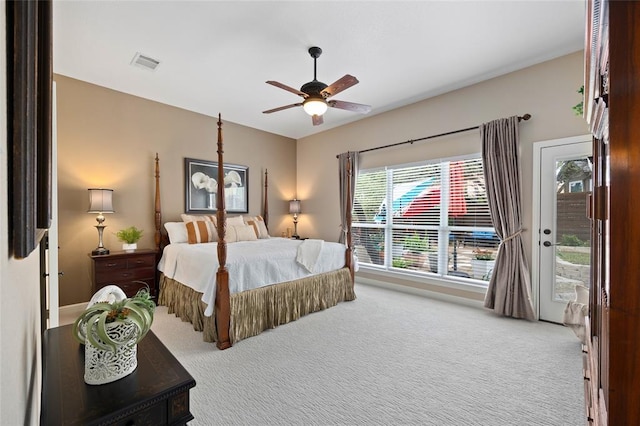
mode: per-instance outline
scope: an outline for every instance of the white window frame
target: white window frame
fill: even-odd
[[[384,229],[385,247],[385,252],[383,265],[360,262],[360,268],[364,271],[380,272],[385,275],[405,277],[426,278],[437,283],[460,288],[466,288],[487,289],[488,281],[471,278],[466,278],[448,274],[449,255],[448,250],[450,233],[456,231],[465,231],[496,232],[493,227],[450,226],[448,222],[449,192],[449,163],[454,162],[482,158],[480,153],[426,160],[417,162],[393,165],[361,170],[360,172],[373,172],[385,169],[386,175],[386,206],[392,206],[393,172],[395,170],[431,164],[440,164],[441,192],[439,225],[412,225],[402,224],[400,228],[405,229],[433,230],[438,232],[438,273],[427,272],[401,268],[392,267],[393,247],[393,240],[392,235],[394,228],[392,209],[386,208],[386,219],[383,224],[361,223],[352,223],[352,228],[379,229]]]

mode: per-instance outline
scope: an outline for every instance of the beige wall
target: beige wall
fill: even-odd
[[[532,146],[534,142],[589,133],[582,117],[575,116],[571,108],[582,99],[576,91],[583,82],[583,52],[577,52],[569,55],[385,113],[299,140],[297,161],[298,195],[303,201],[304,209],[298,225],[300,235],[336,240],[338,233],[339,220],[337,154],[348,150],[355,151],[470,127],[499,118],[528,113],[532,114],[532,119],[520,124],[520,136],[522,176],[524,236],[528,258],[531,259],[531,237],[537,230],[531,230],[533,208],[532,199]],[[465,133],[363,154],[361,158],[361,167],[366,168],[387,164],[399,164],[463,154],[480,152],[481,148],[478,130]]]
[[[39,299],[39,251],[38,247],[28,258],[20,260],[14,259],[9,253],[8,229],[7,154],[7,140],[6,125],[1,125],[0,130],[0,168],[0,224],[0,407],[0,425],[38,425],[40,408],[41,366],[40,310]],[[0,114],[3,123],[7,123],[6,95],[5,13],[0,13],[0,82]],[[5,2],[0,0],[0,9],[5,11]]]
[[[250,214],[259,214],[261,207],[261,171],[269,168],[271,233],[277,235],[291,225],[291,218],[286,212],[286,201],[296,195],[303,201],[303,213],[299,218],[298,233],[303,236],[336,240],[339,233],[338,183],[336,154],[349,150],[359,150],[473,126],[497,118],[530,113],[534,117],[520,126],[525,238],[526,253],[531,260],[532,186],[532,143],[539,141],[588,133],[584,120],[574,115],[571,107],[581,100],[576,91],[583,79],[583,53],[578,52],[554,60],[318,134],[295,141],[231,123],[224,124],[225,161],[250,166]],[[147,234],[138,246],[151,248],[153,227],[153,157],[156,151],[160,155],[164,221],[177,220],[184,207],[183,157],[215,160],[216,119],[56,75],[58,86],[59,193],[60,211],[60,269],[66,273],[61,281],[61,305],[87,301],[91,293],[90,262],[87,255],[97,244],[94,215],[87,214],[87,187],[101,186],[114,189],[115,214],[107,215],[104,246],[115,251],[121,246],[112,233],[123,227],[133,225],[144,228]],[[479,132],[473,131],[429,141],[363,154],[362,168],[480,152]]]
[[[89,301],[91,294],[91,264],[88,254],[97,247],[96,215],[88,213],[88,187],[114,188],[114,214],[105,215],[104,246],[111,250],[121,250],[121,244],[114,235],[117,230],[134,225],[144,230],[144,237],[138,244],[139,248],[153,248],[154,222],[154,159],[156,151],[160,157],[161,191],[163,222],[178,220],[184,211],[184,157],[216,161],[217,119],[122,93],[62,76],[56,75],[57,90],[59,223],[60,269],[64,274],[60,281],[60,304],[65,305]],[[225,162],[249,166],[249,214],[256,215],[262,213],[264,169],[269,171],[269,191],[270,233],[279,236],[290,224],[286,201],[295,196],[296,176],[296,145],[295,140],[223,121]]]

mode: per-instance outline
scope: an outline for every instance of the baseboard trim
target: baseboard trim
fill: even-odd
[[[452,303],[459,304],[481,309],[484,309],[484,305],[483,301],[466,298],[452,295],[404,285],[400,284],[396,284],[364,277],[356,277],[356,284],[361,284],[373,286],[420,296]]]

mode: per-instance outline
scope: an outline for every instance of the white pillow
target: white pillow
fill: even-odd
[[[245,224],[242,216],[235,216],[233,217],[227,217],[226,219],[226,223],[227,227],[236,226],[244,226]]]
[[[225,242],[230,243],[238,242],[236,230],[234,226],[228,226],[226,229],[225,238]]]
[[[167,222],[163,225],[167,231],[170,243],[184,243],[188,242],[188,237],[186,227],[184,222]]]
[[[230,226],[229,228],[234,230],[236,237],[237,241],[253,241],[258,240],[253,227],[249,225],[243,225],[241,226]]]

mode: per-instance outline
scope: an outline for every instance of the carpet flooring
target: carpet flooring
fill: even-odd
[[[201,333],[195,332],[190,325],[166,313],[166,307],[158,307],[152,329],[197,381],[191,392],[191,410],[195,418],[189,425],[411,425],[576,426],[585,424],[581,351],[580,343],[568,327],[541,322],[530,322],[499,317],[487,310],[445,302],[371,286],[356,284],[357,299],[314,314],[240,342],[228,350],[218,351],[214,344],[203,342]]]

